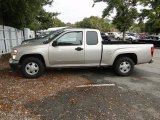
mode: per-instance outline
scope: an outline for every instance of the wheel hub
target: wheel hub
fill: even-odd
[[[27,74],[32,75],[34,75],[38,73],[39,71],[39,67],[35,62],[31,62],[27,64],[25,68],[25,69],[27,73]]]
[[[119,68],[122,73],[127,73],[131,70],[131,66],[129,62],[126,61],[121,63]]]

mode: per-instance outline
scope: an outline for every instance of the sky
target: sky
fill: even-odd
[[[84,19],[85,17],[96,16],[102,17],[102,12],[107,5],[106,4],[102,2],[98,3],[96,3],[94,7],[92,7],[93,5],[93,0],[54,0],[53,5],[49,6],[45,6],[46,11],[53,12],[57,12],[61,14],[57,16],[59,17],[58,18],[64,22],[67,23],[67,22],[74,23],[78,21],[80,21]]]
[[[53,12],[57,12],[61,14],[57,16],[59,17],[58,18],[64,22],[66,23],[70,22],[71,23],[75,23],[75,22],[83,20],[85,17],[96,16],[102,17],[102,13],[103,11],[107,6],[107,4],[103,2],[96,3],[94,7],[92,7],[93,5],[93,0],[54,0],[53,4],[50,6],[48,5],[44,7],[46,11]],[[114,15],[115,17],[116,12],[113,12],[109,18],[108,16],[108,19],[113,20]],[[138,10],[139,11],[144,8],[145,7],[143,7],[139,5],[137,6]]]

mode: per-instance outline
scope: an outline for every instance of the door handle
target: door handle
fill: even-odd
[[[80,51],[84,49],[80,47],[76,47],[78,48],[75,48],[75,50]]]

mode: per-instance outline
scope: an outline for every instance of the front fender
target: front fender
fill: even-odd
[[[25,47],[17,48],[18,52],[16,56],[16,61],[20,61],[23,56],[30,55],[34,55],[38,54],[42,56],[43,57],[46,64],[48,63],[48,46],[44,45],[40,45],[42,46],[35,46]]]

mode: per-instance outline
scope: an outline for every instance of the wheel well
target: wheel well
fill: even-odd
[[[129,53],[125,54],[121,54],[117,56],[114,62],[115,64],[115,61],[121,57],[128,57],[133,60],[133,61],[135,64],[136,65],[138,61],[137,56],[136,54],[132,53]]]
[[[20,60],[20,64],[27,58],[32,57],[40,59],[43,63],[45,67],[45,61],[42,55],[38,54],[26,54],[28,55],[23,55]]]

